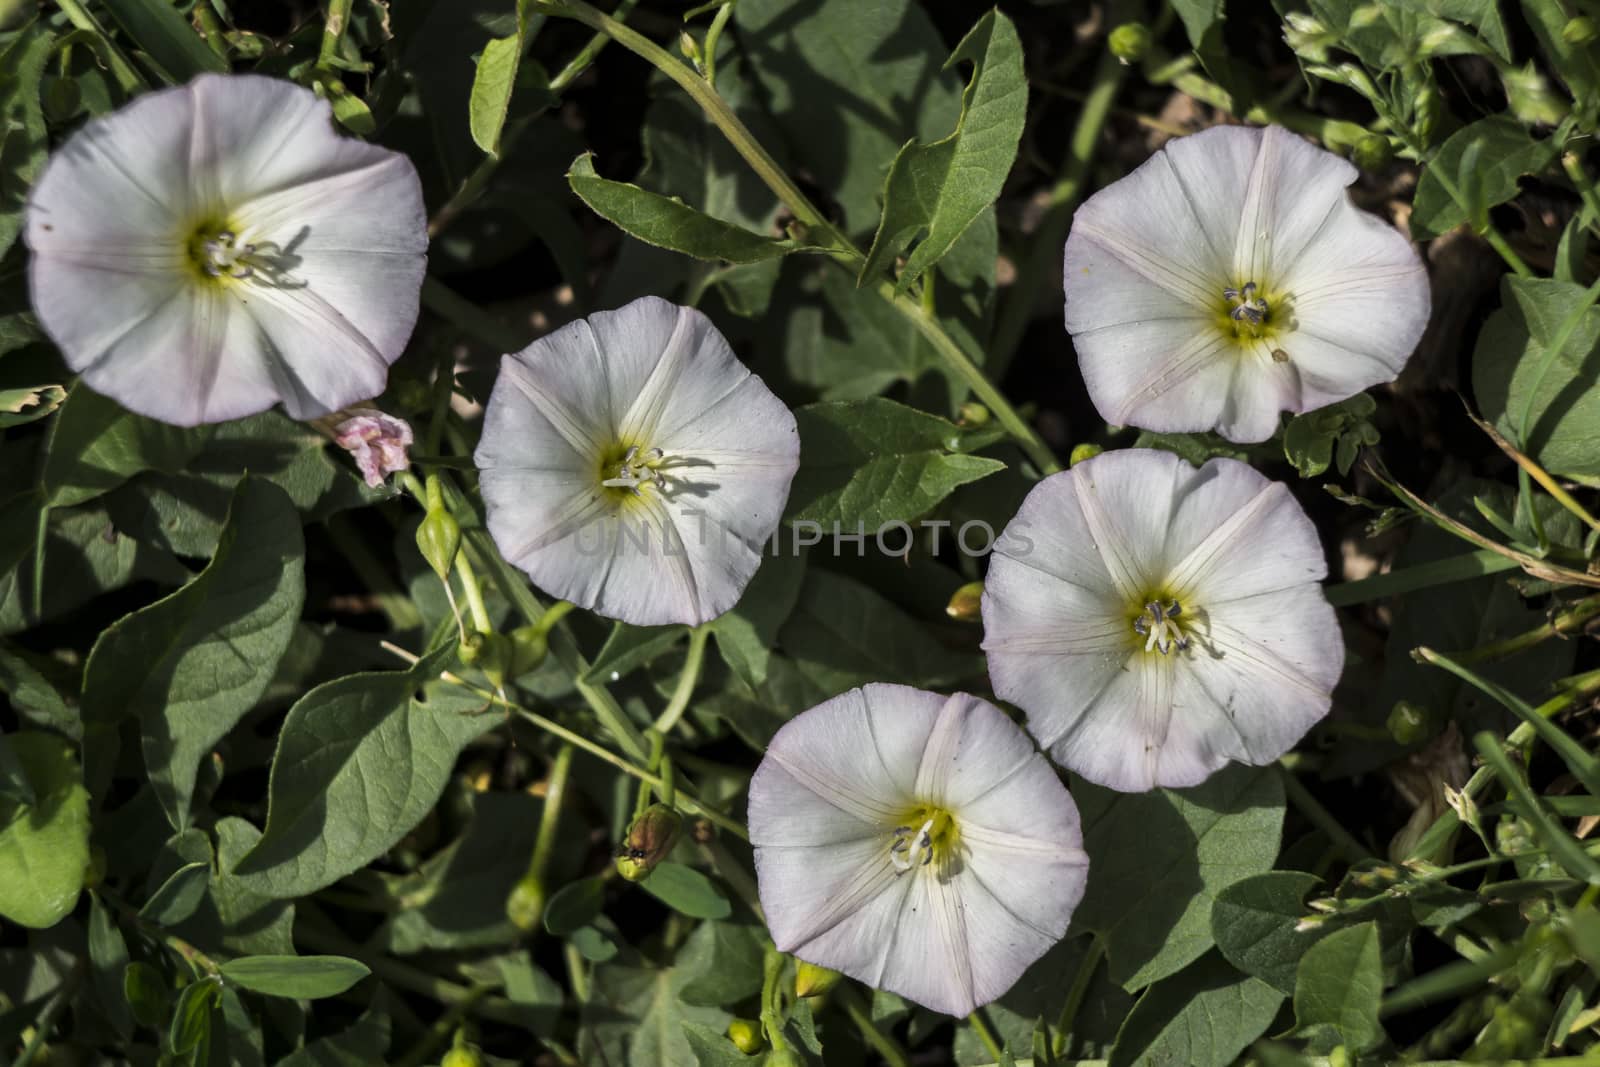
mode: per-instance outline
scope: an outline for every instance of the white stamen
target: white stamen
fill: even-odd
[[[900,874],[919,866],[927,866],[933,859],[933,844],[931,838],[933,819],[928,819],[914,832],[910,826],[895,827],[890,852],[891,863]]]
[[[1176,620],[1184,611],[1179,601],[1173,600],[1164,605],[1158,600],[1145,604],[1145,612],[1134,620],[1133,627],[1136,634],[1146,637],[1144,651],[1160,651],[1164,656],[1174,650],[1186,651],[1190,644],[1190,639]]]
[[[641,460],[639,446],[634,445],[629,447],[619,464],[616,476],[602,480],[601,485],[608,488],[619,488],[631,490],[635,495],[640,495],[640,487],[651,482],[659,488],[665,489],[665,479],[656,466],[666,455],[658,446],[645,449]]]

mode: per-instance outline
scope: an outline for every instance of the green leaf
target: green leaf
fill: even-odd
[[[59,508],[79,504],[110,491],[142,470],[179,471],[205,447],[211,433],[209,429],[187,430],[128,412],[114,401],[90,390],[80,382],[70,390],[52,425],[41,472],[41,483],[48,507]]]
[[[348,1028],[307,1043],[277,1062],[275,1067],[360,1067],[388,1062],[385,1055],[390,1045],[392,1024],[385,1008],[386,998],[381,991],[374,996],[370,1007]]]
[[[1207,33],[1215,23],[1223,18],[1223,0],[1174,0],[1173,7],[1182,20],[1189,40],[1193,47],[1199,48]]]
[[[822,402],[795,410],[801,441],[801,465],[790,490],[789,517],[792,523],[818,523],[825,533],[864,530],[870,539],[888,523],[908,523],[920,518],[960,486],[1006,468],[1002,461],[961,454],[961,431],[947,420],[880,397],[857,401]],[[885,533],[898,546],[906,537],[901,530]]]
[[[134,1018],[140,1025],[154,1029],[159,1027],[167,1021],[171,998],[168,985],[164,975],[152,965],[137,960],[127,964],[122,973],[122,986],[123,996]]]
[[[953,129],[960,111],[961,88],[957,79],[941,68],[949,49],[923,7],[912,0],[813,0],[799,7],[790,0],[741,0],[733,11],[741,45],[796,167],[806,169],[842,209],[845,230],[852,235],[868,231],[878,219],[877,202],[886,169],[907,140],[935,141]]]
[[[1397,7],[1425,13],[1463,23],[1474,28],[1501,59],[1509,62],[1512,58],[1507,29],[1496,0],[1394,0]]]
[[[1348,474],[1360,447],[1378,444],[1380,434],[1370,421],[1377,404],[1369,394],[1359,393],[1347,399],[1314,411],[1293,416],[1284,430],[1284,455],[1303,478],[1315,477],[1327,471],[1335,461],[1335,449],[1340,475]]]
[[[334,996],[344,992],[370,974],[370,968],[358,961],[343,956],[250,956],[222,963],[219,969],[224,980],[254,992],[275,996],[300,999],[316,999]]]
[[[472,739],[500,723],[472,693],[435,680],[454,650],[454,641],[420,660],[409,671],[353,674],[316,687],[291,708],[279,733],[268,789],[268,820],[261,839],[235,868],[243,887],[279,899],[309,894],[359,869],[392,847],[435,806],[459,753]]]
[[[858,275],[859,284],[866,284],[906,249],[911,240],[927,232],[907,258],[895,285],[902,293],[949,251],[970,225],[997,199],[1014,162],[1026,118],[1027,84],[1021,43],[1011,20],[992,10],[977,23],[952,54],[946,68],[966,60],[974,65],[954,131],[934,144],[906,143],[894,160],[883,189],[884,208],[877,234]]]
[[[80,722],[76,706],[69,706],[60,691],[24,653],[0,643],[0,692],[5,693],[14,709],[33,724],[49,728],[72,737]],[[50,660],[41,660],[46,665]]]
[[[1153,1067],[1176,1064],[1192,1067],[1225,1067],[1269,1028],[1285,995],[1257,978],[1242,975],[1213,953],[1189,967],[1156,983],[1143,995],[1124,1021],[1110,1058],[1110,1067]]]
[[[721,658],[749,687],[758,688],[764,683],[777,634],[797,603],[805,573],[805,558],[780,541],[778,551],[767,553],[735,607],[710,623]],[[4,679],[0,672],[0,686]]]
[[[0,428],[22,425],[36,420],[54,412],[64,400],[67,391],[58,385],[44,385],[32,387],[7,389],[0,389]]]
[[[235,874],[236,865],[260,839],[260,831],[245,820],[231,816],[218,819],[214,828],[216,840],[215,870],[210,879],[207,896],[194,914],[174,931],[188,941],[243,955],[286,955],[295,952],[292,931],[294,912],[293,903],[273,899],[251,891]]]
[[[0,174],[5,178],[0,183],[0,257],[8,253],[20,233],[27,193],[47,160],[48,130],[41,103],[41,83],[47,63],[55,48],[55,36],[41,21],[33,21],[16,34],[0,54]],[[0,329],[0,352],[9,351],[36,338],[25,335],[35,324],[31,318],[18,318]]]
[[[205,570],[176,593],[116,622],[97,639],[85,670],[84,719],[91,727],[91,760],[114,754],[115,724],[126,714],[140,718],[144,759],[152,784],[175,827],[187,826],[188,807],[199,762],[255,704],[271,680],[293,634],[304,598],[303,547],[299,518],[285,492],[253,477],[239,482],[216,556]],[[91,761],[91,782],[99,781]]]
[[[89,800],[70,744],[50,734],[26,731],[10,735],[10,743],[37,803],[29,806],[0,796],[0,870],[9,874],[0,878],[0,916],[20,925],[40,929],[51,927],[73,909],[89,869]]]
[[[1331,1026],[1340,1036],[1334,1044],[1344,1044],[1357,1054],[1374,1049],[1386,1039],[1378,1017],[1383,987],[1380,936],[1376,922],[1366,922],[1330,934],[1308,949],[1299,963],[1293,997],[1297,1028],[1304,1033],[1320,1026]]]
[[[1502,307],[1490,316],[1480,332],[1473,357],[1473,390],[1484,415],[1505,435],[1553,473],[1589,477],[1600,476],[1600,391],[1591,387],[1600,375],[1600,313],[1580,285],[1539,278],[1508,277],[1502,278]]]
[[[609,684],[632,672],[679,643],[690,630],[685,625],[639,626],[618,621],[583,678],[591,684]]]
[[[105,0],[105,5],[130,38],[164,69],[175,84],[183,84],[201,72],[228,73],[229,65],[226,59],[211,50],[169,0]]]
[[[763,236],[717,219],[676,199],[649,192],[634,184],[612,181],[599,177],[592,164],[592,154],[587,153],[575,159],[567,175],[572,189],[592,210],[639,240],[699,259],[744,264],[780,257],[800,247],[792,242]]]
[[[484,46],[478,59],[469,102],[469,126],[474,142],[491,156],[498,158],[500,154],[500,137],[508,112],[515,85],[523,47],[522,33],[491,40]]]
[[[1112,977],[1131,990],[1178,972],[1212,947],[1211,913],[1218,892],[1243,879],[1269,870],[1277,856],[1284,812],[1283,788],[1274,768],[1250,768],[1236,763],[1217,773],[1201,786],[1182,790],[1156,790],[1142,794],[1122,794],[1077,781],[1073,787],[1085,828],[1085,844],[1094,874],[1073,922],[1104,936]]]
[[[940,358],[914,324],[875,292],[858,288],[848,273],[820,263],[812,272],[778,287],[774,295],[767,342],[783,354],[787,372],[799,383],[816,390],[823,400],[849,400],[872,396],[899,382],[913,382],[940,363]],[[792,259],[786,264],[785,279],[789,278],[798,261]]]
[[[692,918],[718,920],[729,918],[732,912],[731,904],[711,879],[701,872],[685,865],[671,861],[666,861],[659,864],[651,874],[640,884],[643,889],[676,911]]]
[[[1236,882],[1217,893],[1211,916],[1211,933],[1218,949],[1230,964],[1288,994],[1294,991],[1296,967],[1306,949],[1323,935],[1315,931],[1298,932],[1296,928],[1307,912],[1302,900],[1320,880],[1312,874],[1296,871],[1273,871]]]
[[[551,896],[545,907],[543,921],[546,931],[555,936],[561,937],[589,924],[600,915],[604,903],[605,883],[599,878],[590,877],[580,879],[568,884]]]
[[[982,673],[982,657],[954,652],[930,636],[916,620],[863,583],[819,568],[810,569],[794,612],[780,631],[779,645],[793,658],[791,670],[780,677],[778,666],[792,661],[773,658],[763,695],[788,716],[848,689],[876,680],[929,687],[952,685]]]
[[[124,974],[129,964],[129,954],[125,940],[110,911],[97,894],[91,894],[87,942],[91,975],[99,1002],[114,1030],[126,1041],[132,1035],[132,1020],[124,991]]]
[[[657,1067],[697,1067],[697,1060],[684,1031],[684,1023],[697,1023],[721,1032],[731,1017],[724,1009],[691,1006],[683,1001],[680,990],[696,976],[688,967],[657,968],[630,953],[594,971],[590,997],[583,1005],[577,1057],[580,1063],[624,1064]]]
[[[1416,190],[1409,226],[1412,235],[1417,241],[1438,236],[1469,220],[1465,209],[1447,191],[1437,175],[1444,173],[1460,192],[1474,186],[1483,210],[1513,199],[1519,193],[1518,178],[1526,174],[1536,174],[1549,164],[1560,148],[1552,137],[1535,141],[1521,125],[1506,115],[1493,115],[1458,130],[1447,139],[1423,171]],[[1476,166],[1464,168],[1470,145],[1478,144]]]
[[[185,864],[167,878],[139,911],[140,918],[157,926],[166,927],[174,926],[191,916],[205,896],[209,884],[210,868],[205,861]]]
[[[681,1025],[695,1064],[699,1067],[753,1067],[763,1061],[761,1055],[744,1055],[725,1035],[723,1030],[715,1029],[702,1023],[684,1021]]]
[[[1568,42],[1562,32],[1573,16],[1567,5],[1556,0],[1523,0],[1518,6],[1548,60],[1548,69],[1570,89],[1592,130],[1596,97],[1600,92],[1600,52],[1594,41]],[[1463,4],[1470,0],[1454,0]]]
[[[706,1007],[725,1007],[755,995],[761,990],[764,935],[761,927],[714,921],[699,924],[685,942],[677,958],[677,964],[695,976],[681,988],[680,997],[687,1004]]]
[[[172,1052],[179,1056],[185,1056],[199,1047],[209,1038],[212,1026],[212,1013],[220,1001],[221,984],[213,979],[208,978],[189,983],[180,994],[169,1028],[168,1039]]]

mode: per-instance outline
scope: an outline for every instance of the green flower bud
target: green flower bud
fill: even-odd
[[[766,1046],[761,1027],[758,1021],[736,1017],[727,1025],[727,1035],[734,1045],[742,1052],[748,1055],[760,1052]]]
[[[795,987],[796,996],[802,998],[820,996],[831,990],[840,980],[842,976],[839,972],[801,960],[797,960]]]
[[[470,1045],[459,1045],[449,1050],[441,1060],[440,1067],[484,1067],[485,1061],[479,1052]]]
[[[546,894],[541,881],[530,874],[523,877],[516,885],[506,901],[505,909],[508,920],[521,931],[528,932],[536,930],[539,926],[546,901]]]
[[[1148,51],[1152,41],[1152,35],[1149,29],[1141,23],[1129,22],[1118,26],[1109,34],[1108,43],[1111,53],[1125,65],[1140,61]]]
[[[1386,726],[1392,738],[1399,744],[1410,745],[1418,743],[1426,739],[1430,733],[1428,708],[1403,699],[1395,704],[1387,719]]]
[[[1417,137],[1424,142],[1429,142],[1442,117],[1444,106],[1442,98],[1437,89],[1430,85],[1421,90],[1413,102],[1413,128]]]
[[[947,615],[953,619],[965,622],[978,621],[981,617],[981,602],[984,586],[982,582],[970,582],[960,587],[951,597],[946,608]]]
[[[1082,443],[1074,447],[1069,457],[1069,466],[1075,466],[1080,463],[1093,458],[1103,453],[1104,449],[1101,445],[1090,443]]]
[[[512,657],[511,670],[512,677],[519,677],[539,667],[548,655],[548,638],[546,633],[539,625],[529,624],[513,630],[510,636],[512,647]]]
[[[682,828],[683,818],[677,811],[660,803],[653,803],[630,824],[615,858],[615,868],[623,878],[631,882],[643,881],[670,853]]]
[[[1586,16],[1579,16],[1571,19],[1563,26],[1561,33],[1562,40],[1569,44],[1578,46],[1590,44],[1600,38],[1600,26],[1593,18]]]
[[[986,425],[990,420],[991,414],[988,408],[981,403],[969,401],[961,405],[958,411],[958,424],[965,428],[977,428]]]
[[[442,582],[447,580],[461,542],[461,535],[459,525],[453,515],[442,506],[429,508],[416,533],[416,541],[419,551]]]
[[[1393,158],[1393,148],[1387,137],[1370,133],[1361,137],[1354,146],[1351,155],[1352,161],[1363,170],[1374,171],[1384,168]]]

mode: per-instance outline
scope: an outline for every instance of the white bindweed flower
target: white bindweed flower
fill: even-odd
[[[751,782],[748,822],[767,925],[778,949],[957,1017],[1004,994],[1028,967],[1062,937],[1085,888],[1088,867],[1076,804],[1024,732],[993,705],[967,694],[946,696],[897,685],[869,684],[812,707],[778,730]]]
[[[620,308],[573,322],[504,358],[487,409],[476,458],[490,531],[503,555],[546,591],[603,615],[639,625],[700,624],[732,608],[760,562],[761,549],[779,522],[798,463],[799,441],[794,416],[738,358],[703,313],[646,296]]]
[[[294,419],[312,419],[379,394],[416,321],[428,239],[420,182],[406,157],[335,133],[329,104],[290,82],[252,75],[203,75],[184,86],[145,94],[109,116],[88,122],[54,154],[30,196],[26,224],[33,306],[44,328],[89,386],[141,414],[184,426],[228,420],[263,411],[279,401]]]
[[[995,693],[1027,711],[1029,729],[1056,761],[1096,783],[1124,791],[1196,785],[1231,760],[1260,766],[1278,758],[1327,712],[1345,657],[1335,614],[1318,585],[1327,568],[1314,526],[1287,489],[1239,461],[1217,458],[1196,469],[1170,452],[1136,449],[1104,454],[1039,482],[995,545],[983,597],[984,643]]]
[[[413,431],[407,422],[374,409],[354,408],[333,429],[335,444],[351,453],[369,488],[383,485],[389,474],[407,470],[410,466],[408,451],[413,442]]]
[[[1351,203],[1345,190],[1359,174],[1353,165],[1281,128],[1217,127],[1170,142],[1135,171],[1092,196],[1077,210],[1065,250],[1066,321],[1090,397],[1107,422],[1161,432],[1217,431],[1230,440],[1253,443],[1273,436],[1282,410],[1300,413],[1333,403],[1397,376],[1423,333],[1431,307],[1426,270],[1404,235]]]

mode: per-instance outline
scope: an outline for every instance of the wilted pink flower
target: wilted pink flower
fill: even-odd
[[[413,442],[413,431],[407,422],[373,409],[352,409],[351,416],[338,424],[334,429],[336,443],[351,453],[368,486],[376,488],[383,485],[389,474],[410,469],[407,449]]]

